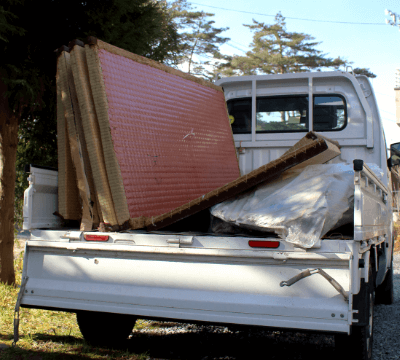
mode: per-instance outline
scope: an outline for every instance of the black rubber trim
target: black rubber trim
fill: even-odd
[[[86,44],[93,45],[97,45],[97,38],[93,36],[88,36],[85,42]]]
[[[363,160],[357,159],[353,161],[354,167],[354,171],[361,171],[363,170],[364,162]]]
[[[58,168],[51,167],[49,166],[45,166],[33,164],[27,164],[24,169],[26,173],[30,173],[31,171],[31,167],[42,169],[56,171],[58,171]]]
[[[67,51],[65,52],[70,52],[70,51],[69,47],[68,47],[64,45],[62,46],[55,50],[55,51],[57,58],[63,53],[61,52]]]
[[[70,49],[74,49],[72,48],[77,45],[83,47],[85,46],[84,42],[78,39],[73,39],[75,40],[70,41],[68,45]]]

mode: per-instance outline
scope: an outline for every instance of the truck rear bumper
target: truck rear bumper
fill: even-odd
[[[191,254],[166,253],[166,249],[146,247],[134,252],[85,249],[71,250],[69,243],[43,246],[28,242],[26,248],[24,274],[28,278],[21,302],[22,306],[62,309],[69,311],[86,310],[131,314],[140,317],[151,317],[201,321],[216,323],[251,325],[283,328],[341,332],[349,332],[352,316],[348,302],[321,276],[317,274],[304,279],[289,287],[281,287],[280,283],[311,267],[321,267],[348,291],[350,273],[348,260],[339,255],[336,260],[323,260],[323,256],[319,256],[319,260],[279,260],[267,257],[246,257],[242,255],[218,256],[206,255],[201,250],[191,249]]]
[[[130,314],[145,318],[149,317],[171,319],[189,321],[191,320],[196,321],[209,322],[212,324],[231,324],[261,326],[276,328],[311,330],[327,332],[339,332],[348,333],[349,329],[349,325],[345,319],[338,318],[326,319],[305,318],[300,316],[279,316],[259,314],[254,314],[238,313],[218,311],[209,311],[194,309],[168,308],[167,307],[145,306],[97,301],[73,300],[65,298],[61,299],[37,296],[25,296],[22,307],[31,306],[41,308],[71,311],[83,310],[94,311],[105,311],[115,313]]]

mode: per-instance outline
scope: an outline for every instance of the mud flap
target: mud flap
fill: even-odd
[[[359,321],[352,324],[352,326],[366,326],[369,321],[369,303],[367,295],[369,293],[371,284],[370,282],[366,283],[365,279],[361,279],[361,284],[359,293],[353,296],[353,310],[358,310],[358,313],[354,313],[353,318]]]

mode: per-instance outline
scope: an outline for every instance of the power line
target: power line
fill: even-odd
[[[244,45],[233,40],[230,40],[230,42],[232,42],[236,44],[241,46],[246,47],[246,45]]]
[[[195,54],[201,57],[203,57],[211,59],[216,59],[212,56],[211,56],[204,54]]]
[[[395,94],[391,95],[386,94],[378,92],[374,92],[377,94],[383,95],[388,97],[393,98],[395,97]]]
[[[384,112],[393,116],[397,116],[394,114],[384,110],[379,110],[382,112]]]
[[[382,120],[386,120],[387,121],[396,123],[396,119],[391,119],[383,117],[382,118],[381,116]]]
[[[238,47],[229,43],[228,41],[226,44],[227,45],[238,50],[243,51],[241,52],[246,53],[246,51],[242,49],[241,49]]]
[[[366,25],[386,25],[383,23],[384,24],[378,23],[370,23],[350,22],[338,21],[324,20],[308,19],[304,18],[286,17],[284,18],[288,19],[315,22],[328,23],[345,24]],[[271,17],[275,17],[277,15],[272,15],[268,14],[251,12],[247,11],[225,8],[213,6],[197,3],[193,3],[191,4],[217,9],[228,11],[243,13],[249,14],[256,15]]]

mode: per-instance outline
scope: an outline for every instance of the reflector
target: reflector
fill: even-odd
[[[278,241],[262,241],[250,240],[248,243],[250,247],[256,248],[254,247],[261,248],[278,248],[280,244],[280,242]]]
[[[84,236],[85,240],[90,241],[108,241],[109,237],[108,235],[98,235],[84,234]]]

